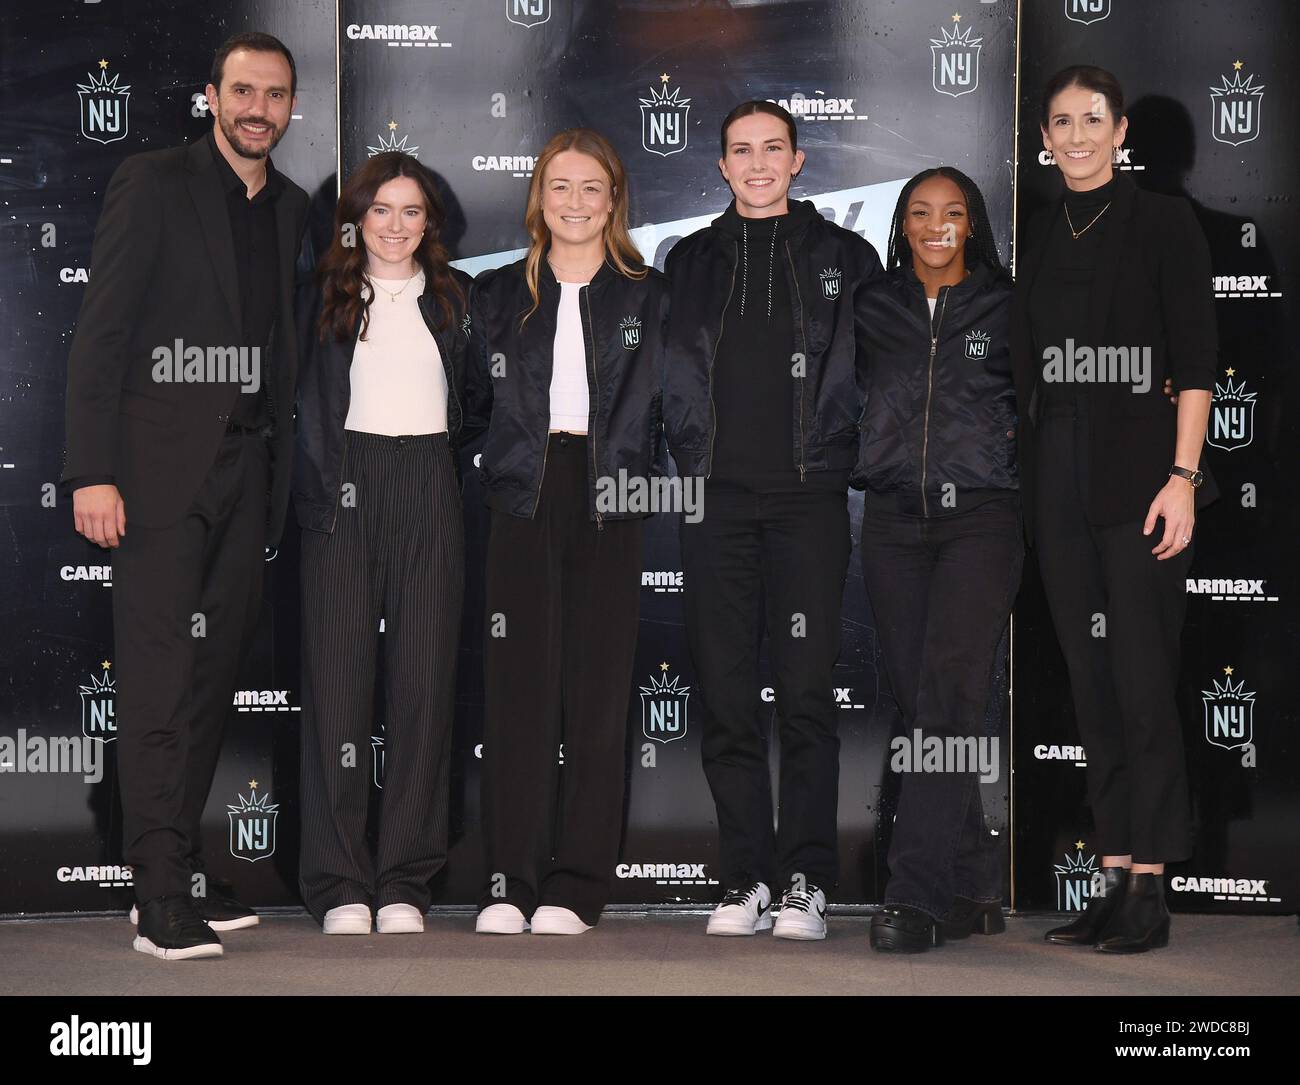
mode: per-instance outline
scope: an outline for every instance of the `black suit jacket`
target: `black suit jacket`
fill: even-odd
[[[1089,303],[1089,318],[1096,330],[1089,346],[1151,347],[1150,389],[1136,394],[1127,383],[1090,385],[1090,424],[1087,517],[1095,525],[1112,525],[1143,519],[1174,464],[1177,409],[1161,391],[1167,376],[1176,390],[1213,389],[1218,345],[1209,248],[1187,200],[1138,189],[1130,177],[1119,174]],[[1032,536],[1037,418],[1043,362],[1034,352],[1028,303],[1045,240],[1064,204],[1062,199],[1030,221],[1020,246],[1012,311],[1011,344],[1020,431],[1018,443],[1026,527]],[[1210,503],[1218,494],[1209,472],[1197,495],[1197,507]]]
[[[232,347],[242,343],[239,293],[226,198],[207,138],[185,146],[138,154],[123,160],[111,179],[95,234],[90,276],[68,362],[64,481],[111,476],[123,496],[128,526],[165,527],[183,518],[216,456],[241,386],[234,382],[160,382],[153,379],[158,347]],[[289,489],[297,351],[293,320],[295,268],[308,208],[307,194],[287,178],[275,205],[279,270],[279,315],[272,333],[272,402],[277,417],[272,488],[269,500],[267,542],[274,545],[282,530]]]

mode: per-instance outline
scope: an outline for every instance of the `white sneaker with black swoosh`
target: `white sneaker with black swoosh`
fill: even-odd
[[[728,890],[723,899],[710,916],[707,927],[707,935],[746,936],[772,927],[771,894],[767,884],[757,882],[748,887]]]
[[[826,938],[826,896],[822,890],[810,884],[792,884],[782,897],[773,929],[774,937],[796,940],[820,940]]]

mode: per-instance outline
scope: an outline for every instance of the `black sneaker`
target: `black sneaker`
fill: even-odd
[[[135,950],[168,960],[176,960],[222,956],[223,948],[219,937],[201,918],[192,898],[183,893],[166,895],[151,899],[139,907],[139,923],[133,945]]]
[[[195,905],[201,918],[214,930],[225,931],[245,928],[260,924],[260,918],[255,912],[240,902],[234,895],[232,883],[208,878],[207,883],[208,896],[194,898]],[[139,908],[133,904],[129,914],[130,924],[139,926]]]
[[[251,927],[259,924],[259,917],[252,909],[242,904],[235,895],[233,884],[225,880],[206,876],[206,895],[193,898],[199,913],[213,931],[227,931]]]

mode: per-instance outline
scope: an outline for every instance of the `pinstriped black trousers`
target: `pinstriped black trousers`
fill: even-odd
[[[464,542],[461,497],[446,434],[392,437],[348,431],[344,480],[355,485],[355,504],[341,501],[333,533],[305,531],[302,539],[303,699],[301,746],[302,833],[299,884],[305,904],[319,921],[330,908],[348,904],[410,904],[425,912],[430,902],[430,880],[444,866],[447,851],[449,770],[458,640],[464,585]],[[384,618],[385,774],[376,854],[372,858],[366,838],[374,696],[380,618]]]

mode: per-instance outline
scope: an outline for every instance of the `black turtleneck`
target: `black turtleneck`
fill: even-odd
[[[734,286],[726,309],[713,370],[713,396],[717,419],[710,484],[759,492],[785,491],[818,488],[823,472],[809,472],[806,482],[801,482],[794,454],[794,408],[798,384],[792,371],[795,346],[794,314],[787,276],[788,260],[786,244],[807,218],[818,213],[812,205],[791,200],[787,214],[759,219],[741,217],[732,204],[715,225],[737,244],[737,262]]]
[[[1029,312],[1036,356],[1042,366],[1043,351],[1053,345],[1065,351],[1067,337],[1077,345],[1097,346],[1095,317],[1089,311],[1090,294],[1101,247],[1110,219],[1109,205],[1114,198],[1117,175],[1105,184],[1085,192],[1065,191],[1064,210],[1057,218],[1047,238],[1040,267],[1030,294]],[[1044,405],[1086,405],[1089,386],[1062,382],[1043,382],[1039,395]],[[1084,231],[1077,239],[1072,234],[1070,224],[1075,232]]]

